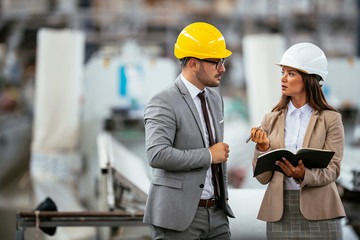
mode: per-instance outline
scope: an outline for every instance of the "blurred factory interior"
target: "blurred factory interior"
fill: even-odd
[[[345,149],[340,178],[337,182],[347,215],[343,222],[345,240],[359,239],[360,233],[360,54],[360,0],[182,0],[0,0],[0,239],[14,239],[16,234],[16,214],[20,211],[32,211],[47,197],[51,197],[59,211],[143,211],[151,171],[146,159],[144,137],[143,110],[150,97],[173,82],[181,69],[173,54],[174,44],[179,33],[185,26],[193,22],[202,21],[215,25],[224,35],[228,49],[234,53],[226,61],[226,72],[218,89],[225,101],[225,140],[230,146],[231,153],[229,159],[230,204],[238,217],[230,222],[233,239],[265,239],[265,224],[255,219],[265,187],[253,179],[251,165],[254,143],[244,143],[251,127],[259,125],[264,114],[270,111],[280,98],[280,68],[274,64],[288,47],[299,42],[311,42],[321,47],[327,55],[329,63],[329,77],[323,88],[328,102],[342,113],[345,132]],[[151,239],[148,228],[140,224],[135,226],[58,227],[54,236],[50,237],[37,228],[24,228],[24,239]]]

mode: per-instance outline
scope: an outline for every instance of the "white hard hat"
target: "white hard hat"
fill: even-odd
[[[328,64],[327,59],[324,53],[320,48],[315,45],[311,43],[303,42],[305,43],[299,43],[292,46],[284,53],[280,62],[275,64],[282,66],[286,66],[294,68],[299,70],[308,74],[316,74],[320,76],[325,81],[327,77],[328,73],[328,68],[327,70]]]

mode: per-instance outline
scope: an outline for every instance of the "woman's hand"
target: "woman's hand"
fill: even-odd
[[[283,161],[285,162],[280,161],[276,161],[276,163],[283,171],[288,177],[291,177],[296,178],[302,180],[304,179],[305,171],[305,167],[302,162],[302,160],[299,160],[298,165],[299,166],[295,167],[285,158],[283,158]]]
[[[251,140],[256,143],[257,143],[258,147],[257,145],[258,150],[264,152],[269,149],[270,146],[268,136],[267,138],[267,134],[263,129],[256,127],[255,127],[251,129]]]

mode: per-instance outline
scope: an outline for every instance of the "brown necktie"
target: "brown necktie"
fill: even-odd
[[[214,138],[213,135],[211,128],[209,117],[206,105],[205,95],[205,91],[203,91],[199,93],[198,96],[200,98],[202,111],[204,116],[205,121],[209,139],[209,146],[211,146],[215,144]],[[220,193],[219,176],[219,170],[217,165],[215,164],[211,164],[211,169],[215,184],[215,190],[217,197],[220,197]]]

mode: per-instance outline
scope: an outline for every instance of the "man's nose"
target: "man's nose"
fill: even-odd
[[[220,72],[225,72],[226,70],[224,63],[221,63],[221,64],[218,70]]]

